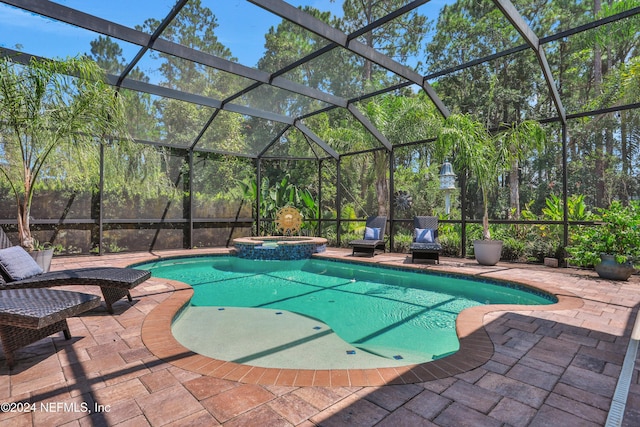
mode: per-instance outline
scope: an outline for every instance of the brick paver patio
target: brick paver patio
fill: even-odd
[[[115,315],[109,315],[103,307],[68,320],[73,338],[67,342],[60,333],[17,351],[15,369],[8,371],[3,354],[0,358],[0,403],[14,411],[0,413],[0,426],[114,426],[216,425],[235,426],[422,426],[604,426],[640,303],[640,277],[636,275],[628,282],[608,282],[587,271],[503,263],[493,267],[480,266],[473,261],[444,258],[441,265],[419,264],[419,268],[514,280],[548,289],[560,296],[560,304],[535,310],[511,306],[477,307],[462,313],[457,324],[462,348],[456,355],[423,366],[394,370],[304,371],[263,369],[218,361],[193,354],[175,343],[165,324],[190,295],[189,287],[165,279],[153,278],[133,290],[134,304],[122,300],[114,305]],[[94,265],[122,266],[163,256],[227,252],[223,249],[54,258],[54,269]],[[640,365],[636,362],[622,425],[640,426]],[[396,265],[411,265],[404,254],[383,254],[368,261]],[[330,249],[327,256],[352,258],[346,250]],[[98,288],[75,286],[70,289],[99,294]]]

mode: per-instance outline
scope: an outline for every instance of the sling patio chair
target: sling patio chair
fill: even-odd
[[[113,314],[113,304],[125,296],[132,302],[130,290],[151,277],[151,271],[130,268],[108,267],[97,267],[81,268],[44,272],[27,252],[21,246],[12,246],[0,249],[0,289],[39,288],[46,288],[55,286],[74,285],[91,285],[100,286],[108,313]],[[0,227],[0,242],[5,241],[1,236],[5,234]]]
[[[349,244],[352,248],[352,255],[359,253],[365,253],[372,257],[374,256],[376,250],[381,250],[383,254],[386,249],[385,233],[387,218],[386,216],[372,216],[366,219],[365,231],[362,239],[349,241]]]
[[[443,251],[438,239],[438,218],[434,216],[416,216],[414,219],[414,236],[413,241],[410,246],[410,251],[412,255],[412,263],[417,259],[433,260],[439,265],[439,255]]]
[[[14,352],[19,349],[55,333],[62,331],[67,340],[71,338],[68,325],[67,318],[77,315],[100,305],[100,297],[96,295],[62,290],[25,288],[21,289],[0,290],[0,340],[9,368],[13,367],[15,360]]]

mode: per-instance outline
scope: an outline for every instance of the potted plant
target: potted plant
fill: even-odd
[[[106,83],[105,74],[96,63],[87,58],[70,58],[60,61],[33,59],[27,64],[22,64],[9,57],[0,59],[0,149],[5,160],[0,163],[0,179],[4,178],[8,183],[17,205],[17,223],[19,244],[29,251],[34,251],[34,242],[30,228],[30,209],[38,181],[46,173],[47,161],[64,144],[69,143],[95,146],[97,138],[102,137],[101,143],[108,137],[129,139],[126,133],[126,118],[123,105],[114,88]]]
[[[573,236],[571,245],[567,247],[567,251],[571,256],[571,263],[583,267],[594,267],[600,277],[613,280],[627,280],[640,265],[640,202],[634,201],[625,206],[618,201],[613,201],[608,209],[598,209],[600,219],[598,226],[584,227]]]
[[[34,247],[33,251],[31,253],[32,257],[36,262],[43,270],[43,272],[49,272],[54,250],[53,246],[49,242],[41,243],[37,239],[33,239]]]
[[[491,240],[488,217],[488,200],[491,193],[496,186],[499,172],[504,169],[503,153],[497,149],[493,139],[484,124],[466,114],[453,114],[446,118],[436,140],[437,151],[442,159],[451,156],[454,168],[475,177],[482,193],[483,209],[483,239],[474,241],[474,251],[476,259],[481,265],[495,265],[500,259],[502,248],[502,240]]]

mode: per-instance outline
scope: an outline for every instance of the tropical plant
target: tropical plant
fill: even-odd
[[[92,61],[86,58],[70,58],[60,61],[32,59],[27,66],[16,62],[8,56],[0,60],[0,149],[6,159],[0,163],[1,176],[6,179],[15,198],[17,209],[18,236],[20,244],[28,250],[33,250],[34,244],[30,228],[30,211],[36,183],[46,173],[47,161],[63,144],[94,145],[97,138],[113,137],[117,139],[127,139],[124,109],[114,89],[106,83],[104,72]]]
[[[261,218],[275,218],[278,210],[286,206],[292,206],[300,210],[302,217],[308,220],[313,220],[319,218],[321,208],[308,189],[299,187],[290,182],[290,176],[287,174],[280,180],[271,185],[269,180],[265,177],[262,181],[262,187],[260,193],[260,210],[259,214]],[[257,184],[255,179],[248,179],[239,183],[244,200],[255,201],[257,196]]]
[[[564,259],[563,226],[559,224],[539,224],[524,226],[513,226],[517,231],[516,235],[519,240],[526,241],[527,257],[538,262],[543,262],[545,257],[552,257],[558,259]],[[521,213],[524,220],[533,221],[564,221],[564,203],[562,197],[552,194],[545,199],[545,206],[540,217],[530,210],[534,202],[533,200],[527,203]],[[568,197],[567,202],[567,220],[572,221],[589,221],[593,214],[587,208],[584,195],[575,194]]]
[[[483,239],[490,240],[490,235],[488,217],[488,202],[490,194],[497,186],[498,173],[504,169],[504,154],[497,149],[492,138],[484,124],[467,114],[453,114],[446,118],[436,140],[436,150],[440,159],[452,158],[452,162],[455,169],[475,177],[481,190],[483,203]]]
[[[572,263],[586,267],[596,266],[599,262],[601,254],[614,255],[617,262],[622,263],[631,262],[636,268],[640,266],[640,202],[634,201],[625,206],[618,201],[613,201],[608,209],[602,208],[598,210],[599,217],[598,226],[581,226],[580,231],[573,236],[573,243],[566,248],[572,259]]]

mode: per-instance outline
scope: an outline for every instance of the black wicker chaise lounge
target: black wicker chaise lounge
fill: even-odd
[[[14,289],[0,291],[0,339],[9,368],[13,366],[15,361],[14,352],[18,349],[62,330],[66,339],[70,339],[71,337],[66,319],[84,312],[100,305],[100,297],[96,295],[61,290],[43,289]]]
[[[0,289],[46,288],[55,286],[74,285],[94,285],[100,287],[109,314],[114,314],[112,304],[126,296],[129,302],[133,301],[129,291],[152,276],[149,271],[129,268],[107,267],[93,267],[51,271],[17,281],[13,281],[0,284]]]
[[[359,253],[365,253],[372,257],[374,256],[376,250],[381,250],[383,254],[386,249],[385,233],[387,218],[386,216],[372,216],[367,218],[366,223],[365,231],[362,239],[349,241],[349,244],[352,248],[352,255]]]
[[[416,216],[414,219],[414,236],[413,241],[410,246],[410,251],[412,254],[412,264],[416,259],[433,260],[439,265],[439,256],[442,250],[441,244],[438,239],[438,218],[434,216]]]
[[[0,290],[7,289],[42,288],[69,285],[92,285],[100,287],[108,312],[113,315],[113,303],[126,296],[131,303],[132,299],[130,290],[151,277],[151,272],[132,268],[104,267],[79,268],[54,271],[43,273],[41,269],[35,273],[19,275],[18,277],[11,277],[6,270],[13,266],[4,264],[1,258],[0,261],[0,286]],[[8,258],[23,262],[29,269],[32,258],[20,247],[11,247],[7,248],[0,248],[0,251],[13,250],[14,254]],[[0,227],[0,243],[9,241]]]

